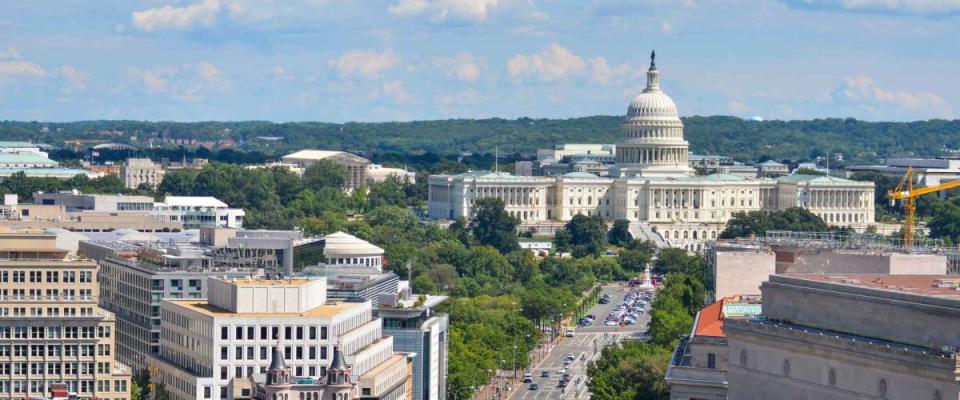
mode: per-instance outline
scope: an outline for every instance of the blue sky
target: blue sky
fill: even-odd
[[[97,119],[173,120],[374,121],[523,116],[555,118],[623,114],[630,99],[641,90],[651,48],[657,50],[663,89],[674,98],[683,115],[728,115],[782,119],[837,117],[898,121],[956,117],[960,109],[960,0],[801,0],[785,1],[607,0],[95,0],[25,1],[1,0],[0,5],[0,119],[62,121]]]

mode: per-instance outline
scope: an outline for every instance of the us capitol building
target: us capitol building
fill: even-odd
[[[521,221],[521,228],[540,233],[579,214],[600,216],[609,221],[620,219],[630,220],[633,236],[657,241],[660,245],[699,250],[705,241],[716,239],[734,213],[762,210],[767,212],[802,206],[825,220],[830,225],[862,230],[874,222],[874,184],[827,176],[791,175],[775,178],[751,178],[727,174],[696,175],[688,163],[688,146],[675,102],[661,90],[659,74],[652,55],[645,90],[630,103],[616,148],[615,165],[610,171],[610,177],[600,177],[591,173],[573,172],[558,176],[518,176],[503,172],[475,171],[454,175],[431,175],[428,180],[429,193],[428,206],[430,219],[447,220],[471,217],[476,199],[494,197],[502,199],[508,212]]]

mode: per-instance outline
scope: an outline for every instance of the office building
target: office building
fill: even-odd
[[[394,349],[412,354],[413,400],[439,400],[446,399],[446,390],[448,367],[449,315],[435,311],[440,304],[447,300],[447,296],[414,295],[405,297],[401,294],[383,295],[374,313],[383,320],[384,334],[394,337]]]
[[[842,275],[775,275],[762,285],[762,317],[724,321],[723,329],[728,343],[728,395],[730,399],[825,399],[829,400],[864,399],[960,399],[958,352],[960,345],[960,279],[953,275],[907,275],[846,274]]]
[[[409,377],[407,364],[394,361],[407,356],[394,354],[392,337],[383,337],[381,320],[374,317],[370,301],[332,302],[327,299],[325,278],[277,280],[209,278],[208,299],[164,299],[161,308],[160,354],[147,358],[156,382],[165,384],[172,400],[230,398],[231,381],[268,373],[274,347],[282,350],[282,359],[288,376],[320,378],[332,371],[340,374],[342,365],[348,365],[362,392],[363,382],[392,383],[367,386],[369,396],[377,398],[400,398],[406,394]],[[343,352],[341,361],[334,357],[334,344]],[[344,384],[346,380],[337,379],[337,384]]]
[[[99,288],[97,277],[98,267],[94,261],[77,257],[56,247],[56,236],[43,234],[8,234],[0,234],[0,358],[0,399],[45,398],[55,389],[72,398],[122,400],[130,399],[131,370],[115,359],[116,349],[115,344],[116,322],[114,315],[98,306]]]
[[[98,240],[82,241],[79,245],[79,252],[97,260],[101,266],[102,306],[118,315],[118,355],[126,364],[142,368],[148,355],[159,353],[160,307],[162,299],[193,298],[207,298],[207,277],[224,277],[239,278],[255,276],[285,276],[296,262],[315,263],[320,252],[310,248],[316,244],[315,239],[303,238],[301,231],[240,231],[223,228],[202,228],[197,243],[176,243],[169,241],[106,241]]]
[[[152,190],[157,188],[162,181],[165,171],[161,165],[155,163],[148,158],[129,158],[121,167],[119,173],[120,178],[124,183],[125,187],[129,189],[136,189],[144,185]]]
[[[67,212],[76,213],[96,212],[123,215],[129,214],[153,216],[158,223],[168,223],[181,224],[184,229],[212,227],[242,228],[244,210],[231,208],[225,203],[213,197],[205,196],[166,196],[162,202],[156,202],[149,196],[108,195],[96,194],[85,194],[74,191],[67,192],[45,193],[38,192],[33,194],[34,201],[40,205],[62,205]]]

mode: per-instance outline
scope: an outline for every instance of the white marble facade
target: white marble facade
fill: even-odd
[[[616,146],[617,165],[611,172],[611,177],[599,177],[591,173],[574,172],[559,176],[518,176],[501,172],[477,171],[454,175],[433,175],[428,178],[428,206],[430,219],[445,220],[470,217],[477,198],[493,197],[502,199],[508,212],[527,226],[554,221],[567,221],[577,214],[598,215],[608,220],[622,219],[647,224],[671,245],[696,250],[705,241],[715,239],[734,213],[744,211],[774,211],[801,206],[818,215],[831,225],[863,229],[874,222],[874,184],[824,176],[794,175],[775,178],[749,178],[728,174],[696,176],[688,165],[688,145],[683,136],[683,126],[673,101],[659,89],[659,72],[651,61],[646,90],[631,102],[622,129],[622,138]]]

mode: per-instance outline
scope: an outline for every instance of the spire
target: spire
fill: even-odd
[[[326,385],[342,385],[349,384],[349,379],[350,371],[339,345],[335,345],[333,349],[333,358],[330,365],[327,369]]]
[[[282,385],[289,384],[290,380],[288,367],[287,367],[283,358],[283,354],[279,347],[274,347],[270,365],[267,371],[266,384],[269,385]]]
[[[655,62],[655,51],[651,51],[651,61],[650,66],[647,73],[647,85],[644,91],[645,93],[650,92],[660,92],[659,81],[659,73],[656,67]]]

